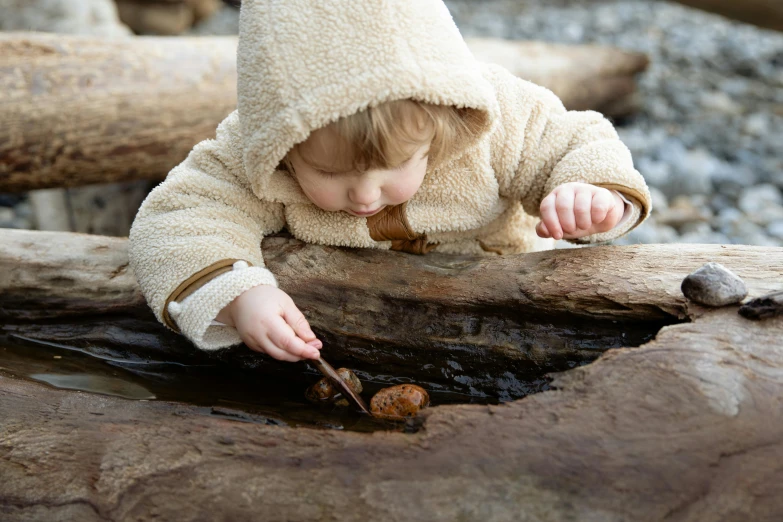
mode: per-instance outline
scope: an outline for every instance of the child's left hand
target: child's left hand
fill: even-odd
[[[620,221],[624,213],[625,203],[617,194],[607,189],[584,183],[572,182],[557,186],[551,193],[542,200],[540,207],[541,220],[536,226],[536,233],[543,238],[566,239],[575,239],[594,234],[609,231]]]

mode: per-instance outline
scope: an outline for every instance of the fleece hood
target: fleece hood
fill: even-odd
[[[468,148],[490,130],[497,118],[498,108],[492,85],[481,75],[480,66],[467,47],[446,6],[438,0],[244,0],[241,7],[238,58],[238,109],[243,138],[244,163],[254,194],[275,200],[272,176],[284,176],[276,168],[290,149],[307,138],[311,132],[343,117],[389,101],[408,98],[430,103],[474,109],[483,115],[482,130],[468,143],[459,144],[461,150]]]

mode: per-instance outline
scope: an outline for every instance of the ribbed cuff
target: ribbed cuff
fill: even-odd
[[[219,276],[200,288],[181,302],[170,302],[168,310],[170,315],[184,335],[199,348],[205,350],[214,350],[242,343],[236,328],[224,325],[212,324],[218,313],[242,293],[256,286],[267,285],[278,286],[274,276],[268,269],[259,267],[249,267],[245,261],[235,263],[231,271]]]

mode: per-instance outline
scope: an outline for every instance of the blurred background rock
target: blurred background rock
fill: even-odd
[[[695,242],[783,246],[783,33],[774,31],[783,29],[783,3],[779,0],[682,0],[682,4],[692,4],[772,29],[767,29],[675,3],[649,0],[446,0],[447,4],[464,36],[484,36],[572,44],[596,43],[647,53],[652,65],[639,79],[638,112],[615,122],[621,137],[633,153],[637,167],[653,190],[655,208],[652,219],[616,243]],[[111,0],[0,0],[0,30],[36,30],[124,37],[132,33],[147,34],[231,35],[237,33],[238,9],[215,0],[117,0],[117,5]],[[146,182],[35,192],[28,195],[0,194],[0,227],[52,228],[44,211],[67,217],[60,229],[119,235],[125,234],[136,208],[151,184]]]

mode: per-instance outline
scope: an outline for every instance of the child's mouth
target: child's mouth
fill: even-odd
[[[354,215],[361,217],[368,217],[376,214],[381,211],[384,207],[378,207],[380,208],[370,211],[363,211],[363,212],[352,210],[349,209],[348,212]]]

